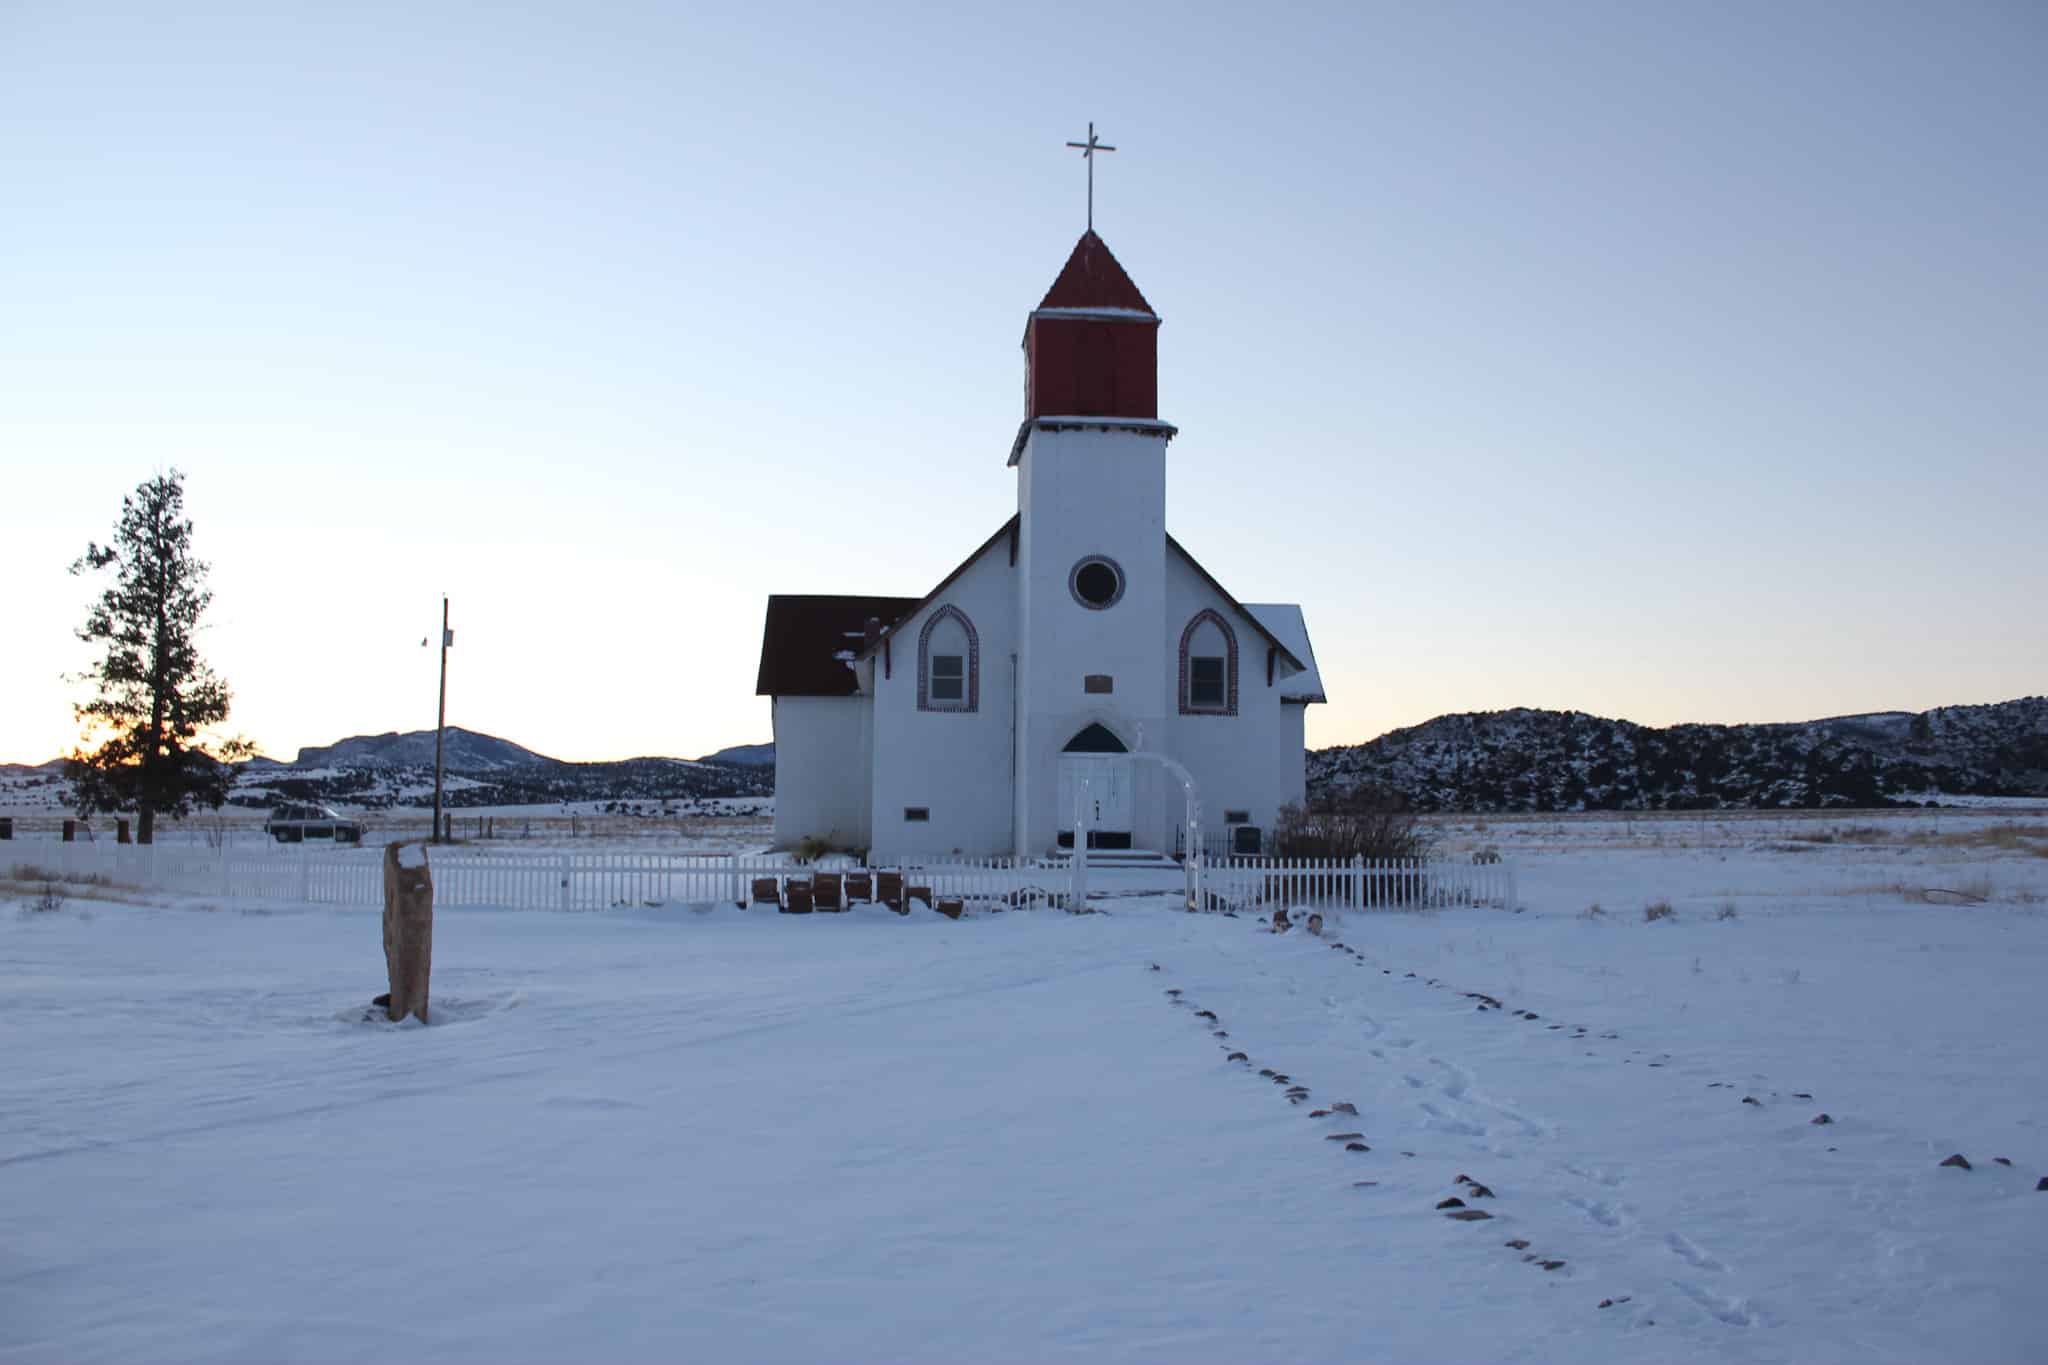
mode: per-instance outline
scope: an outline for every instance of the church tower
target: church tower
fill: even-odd
[[[1024,341],[1026,369],[1026,420],[1057,415],[1157,419],[1156,344],[1160,320],[1098,235],[1091,228],[1079,241],[1062,271],[1027,323]]]
[[[1160,319],[1092,227],[1082,237],[1025,328],[1026,409],[1009,459],[1018,476],[1019,631],[1016,760],[1016,847],[1019,853],[1043,851],[1073,827],[1077,782],[1087,781],[1093,805],[1092,823],[1111,847],[1130,838],[1151,779],[1128,763],[1079,755],[1159,747],[1172,701],[1163,629],[1166,597],[1165,456],[1175,429],[1157,418],[1157,337]]]

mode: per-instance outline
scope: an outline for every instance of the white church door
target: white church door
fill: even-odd
[[[1089,829],[1089,847],[1119,849],[1132,848],[1135,803],[1134,799],[1133,762],[1119,740],[1104,727],[1094,724],[1073,738],[1060,756],[1058,798],[1060,803],[1057,822],[1061,847],[1073,846],[1076,815],[1080,801],[1087,801],[1086,823]]]

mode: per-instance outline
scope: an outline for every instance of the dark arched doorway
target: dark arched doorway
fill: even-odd
[[[1090,725],[1073,736],[1064,747],[1064,752],[1082,754],[1122,754],[1128,752],[1127,746],[1111,731],[1100,723]]]

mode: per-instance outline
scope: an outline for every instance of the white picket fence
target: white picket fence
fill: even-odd
[[[773,879],[779,889],[789,881],[809,881],[815,871],[900,873],[906,886],[928,889],[932,897],[1017,904],[1041,903],[1065,893],[1065,869],[1029,860],[959,860],[872,868],[816,868],[780,860],[660,853],[520,853],[452,847],[429,852],[437,907],[575,910],[722,902],[745,904],[751,899],[755,879]],[[383,905],[382,850],[295,846],[223,849],[96,842],[25,841],[0,847],[0,866],[46,872],[69,881],[93,880],[191,895],[371,907]]]
[[[1484,863],[1446,859],[1322,859],[1228,858],[1209,864],[1204,871],[1204,896],[1215,909],[1252,910],[1302,907],[1345,908],[1361,911],[1437,909],[1461,906],[1488,906],[1512,910],[1518,903],[1514,864],[1500,859]]]
[[[1032,859],[953,859],[861,867],[820,868],[765,859],[654,853],[525,853],[450,847],[430,851],[437,907],[585,911],[627,906],[750,902],[756,879],[773,879],[780,890],[817,872],[901,874],[906,888],[927,888],[933,899],[958,899],[969,905],[1063,905],[1072,881],[1067,862]],[[381,849],[318,849],[308,846],[222,848],[36,840],[0,845],[0,866],[45,871],[65,880],[104,882],[190,895],[368,907],[383,906]],[[1515,873],[1511,863],[1476,864],[1441,860],[1324,860],[1233,858],[1204,866],[1204,900],[1211,909],[1254,910],[1296,906],[1345,907],[1361,911],[1516,905]],[[1136,879],[1131,891],[1178,890],[1178,870]],[[1097,893],[1112,891],[1101,868],[1094,883]]]

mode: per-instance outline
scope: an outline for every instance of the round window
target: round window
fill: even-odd
[[[1125,583],[1121,568],[1107,556],[1091,556],[1078,562],[1070,574],[1070,591],[1077,601],[1089,609],[1101,610],[1114,606],[1123,594]]]

